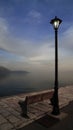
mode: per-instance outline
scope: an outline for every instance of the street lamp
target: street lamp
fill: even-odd
[[[60,114],[59,107],[58,93],[58,37],[57,39],[59,25],[61,24],[62,20],[58,18],[55,16],[55,18],[50,21],[50,24],[52,24],[54,28],[55,32],[55,78],[54,91],[53,97],[51,98],[51,102],[53,106],[53,109],[52,114],[56,115]]]

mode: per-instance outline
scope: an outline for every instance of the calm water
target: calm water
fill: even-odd
[[[38,75],[30,73],[24,74],[26,73],[20,74],[16,73],[12,73],[5,76],[1,77],[0,78],[0,96],[5,96],[14,95],[20,93],[24,93],[29,92],[42,90],[50,88],[49,87],[49,81],[47,79],[43,79],[43,77],[41,78],[42,77],[38,77]]]
[[[22,93],[32,92],[42,90],[49,89],[54,87],[54,82],[53,78],[49,77],[51,76],[49,75],[30,73],[25,74],[23,73],[24,74],[12,73],[11,74],[1,77],[0,78],[0,97],[3,96],[8,96],[17,94]],[[66,81],[65,83],[61,81],[60,84],[62,86],[66,85],[67,83]]]

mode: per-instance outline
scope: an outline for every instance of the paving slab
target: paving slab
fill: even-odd
[[[12,125],[9,123],[4,123],[0,125],[0,130],[13,130],[13,125]]]

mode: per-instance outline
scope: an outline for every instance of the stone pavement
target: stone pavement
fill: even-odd
[[[21,109],[18,103],[18,101],[22,98],[23,98],[27,95],[29,94],[21,94],[19,95],[13,96],[4,98],[0,98],[0,130],[16,130],[25,126],[31,123],[32,122],[33,122],[41,117],[42,117],[47,113],[51,113],[52,109],[52,107],[49,103],[51,102],[48,100],[34,104],[29,105],[28,110],[28,114],[29,118],[25,118],[21,116]],[[67,87],[63,87],[59,88],[59,102],[60,108],[62,108],[67,105],[68,105],[70,101],[73,101],[73,86],[65,86]],[[49,89],[48,91],[50,91]]]

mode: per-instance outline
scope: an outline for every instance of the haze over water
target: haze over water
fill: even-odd
[[[39,91],[49,89],[54,88],[54,76],[53,74],[55,73],[29,73],[23,74],[25,73],[21,74],[16,73],[12,73],[8,75],[7,75],[4,77],[0,78],[0,97],[3,96],[8,96],[17,94],[24,93]],[[59,80],[59,87],[60,87],[73,84],[73,82],[72,77],[73,73],[69,75],[70,74],[66,72],[64,75],[64,73],[60,73]]]

